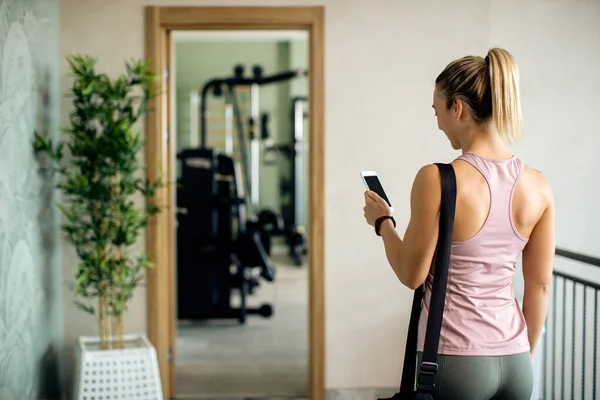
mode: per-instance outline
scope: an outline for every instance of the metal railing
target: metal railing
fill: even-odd
[[[595,282],[570,273],[554,270],[553,275],[551,303],[549,309],[543,346],[542,376],[542,387],[543,399],[598,399],[600,394],[597,380],[598,372],[598,307],[600,287],[600,281]],[[595,266],[600,267],[600,259],[566,250],[557,248],[555,254],[560,257],[574,261],[581,265]]]

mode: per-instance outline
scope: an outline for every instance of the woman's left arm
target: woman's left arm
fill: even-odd
[[[416,175],[411,192],[411,217],[402,241],[390,220],[384,220],[381,226],[380,231],[384,244],[387,259],[400,281],[406,286],[414,290],[424,282],[429,272],[437,243],[439,227],[439,217],[441,198],[441,180],[438,167],[432,164],[423,167]]]

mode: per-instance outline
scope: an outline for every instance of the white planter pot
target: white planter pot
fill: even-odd
[[[134,335],[125,335],[125,349],[117,349],[99,350],[99,337],[79,337],[77,349],[77,375],[75,381],[75,392],[77,400],[163,400],[158,362],[155,349],[144,334],[136,334]]]

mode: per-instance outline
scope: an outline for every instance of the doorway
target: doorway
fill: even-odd
[[[177,398],[200,397],[253,397],[308,398],[308,277],[306,229],[308,145],[307,141],[308,55],[307,47],[308,33],[301,30],[187,30],[173,32],[170,40],[173,48],[171,64],[174,83],[177,197],[176,260],[177,325],[175,354]],[[212,188],[220,188],[213,193],[221,206],[207,206],[207,195]],[[261,238],[255,242],[246,240],[251,232]],[[265,255],[253,259],[251,252],[257,250]],[[244,199],[241,208],[231,200]],[[227,170],[232,162],[238,169]],[[220,227],[214,230],[213,221]]]
[[[175,109],[175,80],[172,63],[174,52],[173,33],[183,31],[298,31],[306,33],[308,53],[308,128],[307,181],[308,185],[306,241],[309,245],[306,255],[307,316],[307,394],[312,399],[325,399],[324,344],[325,339],[324,316],[324,64],[324,11],[322,7],[147,7],[146,12],[146,56],[152,63],[152,70],[161,75],[162,95],[153,102],[154,113],[148,117],[146,127],[146,150],[148,179],[154,179],[161,175],[167,184],[156,194],[155,201],[163,206],[163,212],[149,222],[147,229],[147,250],[156,266],[147,273],[148,334],[157,351],[165,398],[175,398],[179,392],[177,386],[177,283],[176,265],[177,241],[177,146],[177,119]]]

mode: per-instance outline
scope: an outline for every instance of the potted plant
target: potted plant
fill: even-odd
[[[98,337],[79,337],[78,352],[77,396],[82,399],[92,395],[108,398],[162,399],[160,380],[155,350],[144,334],[124,335],[124,317],[128,303],[141,280],[145,269],[152,266],[146,256],[135,248],[136,240],[144,228],[148,218],[155,215],[160,209],[150,200],[161,183],[145,180],[139,157],[143,144],[139,133],[135,131],[136,124],[149,113],[149,102],[157,93],[156,76],[149,71],[147,62],[133,60],[125,63],[125,73],[114,80],[96,70],[96,59],[89,56],[74,55],[67,58],[74,79],[71,91],[73,107],[63,142],[55,143],[45,134],[35,133],[33,147],[35,151],[46,155],[47,167],[60,174],[57,186],[63,196],[64,204],[57,204],[67,220],[62,227],[67,239],[73,246],[79,258],[73,288],[76,306],[84,311],[97,316]],[[146,200],[146,207],[137,207],[134,200],[141,198]]]

